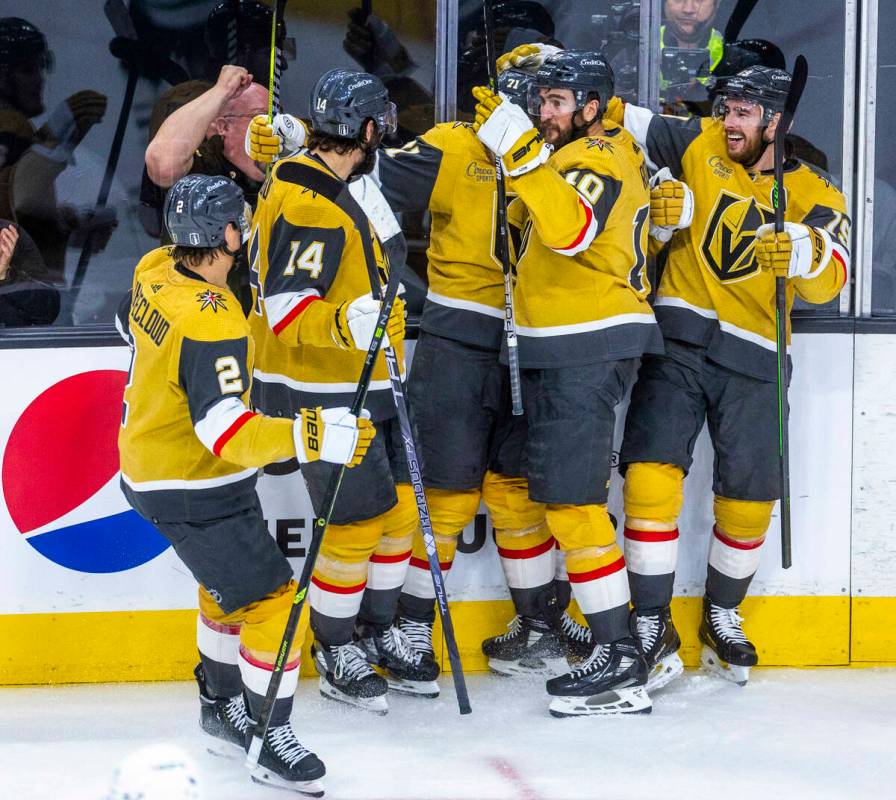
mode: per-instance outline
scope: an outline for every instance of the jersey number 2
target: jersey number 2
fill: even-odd
[[[229,394],[234,393],[239,394],[243,394],[243,382],[240,373],[240,368],[234,356],[222,356],[215,361],[215,369],[218,377],[219,385],[222,394]]]

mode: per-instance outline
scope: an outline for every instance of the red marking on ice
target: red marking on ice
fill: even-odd
[[[121,420],[122,402],[127,373],[119,370],[96,370],[71,376],[46,389],[21,414],[7,441],[2,468],[3,492],[10,516],[20,532],[27,533],[51,522],[78,507],[109,482],[119,469],[117,438]]]
[[[517,770],[508,760],[498,757],[489,758],[490,765],[509,782],[514,786],[517,792],[516,797],[520,800],[541,800],[541,796],[528,784]]]

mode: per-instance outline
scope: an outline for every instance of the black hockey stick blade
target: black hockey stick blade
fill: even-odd
[[[738,0],[737,4],[733,10],[726,25],[724,32],[724,41],[727,43],[733,42],[737,40],[744,25],[758,2],[758,0]]]

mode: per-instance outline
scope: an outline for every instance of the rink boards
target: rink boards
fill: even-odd
[[[3,560],[0,564],[0,683],[185,679],[195,660],[195,583],[171,549],[133,514],[119,491],[115,443],[130,352],[124,347],[0,350],[0,365],[15,389],[0,399],[0,454],[3,497],[0,518]],[[811,332],[795,336],[791,423],[794,567],[781,570],[777,513],[773,518],[760,568],[743,611],[763,664],[796,666],[896,662],[896,522],[896,402],[888,386],[896,356],[896,335]],[[488,520],[484,512],[466,532],[448,582],[462,655],[469,669],[485,668],[478,649],[482,637],[501,631],[512,614]],[[712,522],[712,456],[705,430],[686,484],[674,613],[683,638],[686,663],[697,663],[696,627]],[[299,476],[263,477],[258,484],[268,526],[299,572],[310,535],[313,514]],[[621,481],[614,471],[609,510],[621,518]]]

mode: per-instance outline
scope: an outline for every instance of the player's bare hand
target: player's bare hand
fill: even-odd
[[[245,68],[234,65],[224,65],[221,70],[215,85],[215,89],[222,94],[224,102],[232,100],[239,96],[252,82],[252,75]]]
[[[5,279],[9,272],[12,256],[16,246],[19,236],[17,227],[10,225],[0,230],[0,280]]]
[[[76,141],[80,141],[90,129],[104,118],[107,106],[107,99],[106,95],[90,90],[83,90],[70,96],[65,101],[74,119],[76,127]]]

